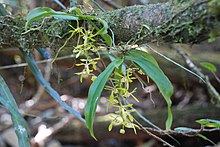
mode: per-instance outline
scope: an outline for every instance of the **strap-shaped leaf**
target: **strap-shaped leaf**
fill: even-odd
[[[56,11],[50,8],[46,7],[39,7],[37,8],[36,8],[30,11],[27,16],[26,20],[27,20],[25,27],[27,30],[27,28],[30,24],[31,23],[36,20],[38,20],[44,17],[53,16],[60,19],[69,20],[76,20],[80,19],[78,17],[71,14],[65,13],[66,12]]]
[[[98,32],[95,34],[99,35],[98,34],[104,39],[108,46],[112,46],[112,42],[113,44],[111,36],[107,34],[107,32],[108,26],[106,22],[100,19],[99,20],[99,21],[103,21],[103,25],[104,25],[102,29],[100,30],[97,26],[96,24],[91,21],[90,22],[93,26]]]
[[[147,53],[143,51],[133,49],[128,52],[128,54],[124,58],[133,62],[141,68],[145,74],[149,76],[155,83],[159,89],[161,93],[165,99],[167,104],[168,110],[168,117],[166,123],[166,129],[168,129],[171,127],[173,118],[172,119],[171,104],[171,99],[170,99],[173,93],[173,87],[171,83],[167,77],[160,68],[157,63],[155,59]]]
[[[178,128],[174,128],[174,131],[177,133],[191,133],[189,132],[193,133],[198,131],[199,130],[190,128],[186,127],[176,127]]]
[[[18,143],[20,147],[30,147],[30,145],[28,135],[28,127],[26,123],[26,122],[22,116],[19,112],[18,107],[13,96],[12,95],[7,85],[1,75],[0,77],[0,102],[10,113],[13,124],[13,126],[15,130],[16,134],[18,138]]]
[[[90,20],[90,22],[97,31],[96,35],[101,35],[101,36],[106,42],[108,46],[111,46],[112,44],[112,40],[111,36],[106,33],[108,33],[107,31],[109,27],[106,21],[103,20],[94,16],[88,15],[83,15],[82,11],[78,8],[76,7],[74,7],[70,9],[70,11],[74,11],[79,15],[80,19],[86,20]],[[94,20],[95,20],[101,23],[104,26],[100,29],[98,28],[96,24],[91,21]]]
[[[98,101],[106,83],[108,80],[108,79],[112,73],[115,68],[117,68],[123,63],[124,59],[125,58],[117,58],[117,59],[110,63],[107,67],[95,80],[92,84],[89,89],[88,98],[84,113],[85,114],[86,124],[89,130],[92,137],[95,138],[93,130],[93,125],[95,113]]]
[[[37,50],[44,59],[49,59],[51,55],[47,50],[48,49],[42,48],[38,48]]]
[[[196,122],[206,127],[209,127],[220,128],[220,121],[219,120],[207,119],[199,119],[201,120],[196,120]]]
[[[101,35],[101,36],[106,42],[110,47],[112,44],[112,39],[107,33],[107,31],[109,27],[106,21],[103,20],[94,16],[90,15],[84,15],[80,9],[75,7],[71,8],[69,12],[74,11],[78,14],[76,15],[64,12],[58,11],[56,11],[50,8],[46,7],[39,7],[34,9],[29,12],[26,19],[27,21],[25,25],[25,29],[27,30],[27,28],[32,22],[40,19],[44,17],[52,16],[58,19],[67,20],[86,20],[90,21],[95,29],[97,30],[97,35]],[[92,23],[93,19],[94,20],[101,23],[104,26],[100,29],[95,25],[95,23]]]
[[[74,11],[78,14],[81,19],[86,20],[95,20],[101,23],[103,26],[100,30],[99,28],[97,34],[107,34],[107,30],[109,27],[106,21],[103,20],[94,16],[90,15],[84,15],[80,9],[76,7],[74,7],[70,9],[70,11]]]
[[[40,71],[40,70],[36,64],[35,60],[34,59],[31,54],[32,53],[28,53],[24,52],[21,48],[20,50],[24,56],[26,61],[27,62],[29,67],[36,79],[47,91],[51,96],[53,98],[68,111],[74,115],[80,120],[83,122],[85,121],[82,117],[80,113],[74,110],[67,104],[63,101],[61,99],[59,94],[52,88],[48,82],[44,80],[43,76]]]

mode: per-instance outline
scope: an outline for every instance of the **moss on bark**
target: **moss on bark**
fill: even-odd
[[[209,7],[210,0],[189,0],[185,1],[175,1],[168,3],[162,3],[128,7],[104,13],[99,13],[97,17],[101,18],[107,22],[114,33],[115,37],[115,43],[126,43],[130,40],[130,43],[139,43],[137,44],[152,42],[172,42],[197,43],[208,38],[210,33],[217,28],[220,28],[220,21],[219,12],[210,12]],[[24,33],[25,19],[19,16],[2,16],[0,19],[0,47],[15,47],[30,48],[47,47],[51,46],[55,48],[60,47],[68,36],[69,35],[63,35],[69,31],[68,23],[69,24],[74,22],[67,21],[58,21],[54,19],[46,19],[45,22],[41,28],[33,30],[27,33]],[[37,21],[30,26],[35,28],[41,25],[42,21]]]
[[[180,2],[152,4],[144,6],[138,6],[128,7],[110,12],[106,14],[101,14],[100,17],[106,20],[110,25],[116,37],[116,42],[126,42],[130,40],[140,43],[151,42],[155,41],[172,42],[196,43],[208,38],[209,34],[213,28],[220,25],[218,14],[210,13],[208,5],[209,1],[205,0],[199,1],[193,0]]]

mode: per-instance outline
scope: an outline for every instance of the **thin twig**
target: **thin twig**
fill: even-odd
[[[217,105],[215,106],[220,106],[220,95],[211,83],[207,75],[203,74],[199,68],[192,62],[188,56],[181,47],[177,45],[173,45],[173,46],[177,51],[179,55],[183,58],[188,67],[192,70],[204,80],[209,93],[212,97],[212,102]]]
[[[201,128],[203,129],[193,129],[193,131],[183,132],[179,132],[172,130],[166,131],[168,130],[158,130],[153,128],[145,127],[145,129],[149,131],[158,133],[162,135],[168,134],[172,135],[176,135],[180,134],[182,135],[191,137],[196,136],[200,133],[205,132],[209,132],[220,131],[220,128],[207,129]]]
[[[174,147],[174,146],[170,144],[161,138],[155,135],[149,131],[144,127],[142,127],[144,126],[135,119],[134,120],[145,132],[149,135],[153,137],[164,144],[170,147]],[[156,129],[155,128],[155,130],[156,130]],[[157,131],[158,131],[158,130],[157,129]]]
[[[199,75],[186,68],[180,64],[167,57],[156,50],[151,47],[151,46],[147,44],[143,45],[145,46],[155,53],[159,55],[165,59],[169,61],[177,66],[178,66],[188,72],[199,78],[199,79],[205,83],[207,82],[203,79],[204,78]]]
[[[17,64],[2,66],[0,66],[0,70],[14,68],[25,67],[29,65],[26,63],[20,63],[22,64]],[[76,56],[72,54],[72,55],[65,56],[61,57],[59,57],[54,61],[56,61],[72,58]],[[47,60],[36,61],[37,64],[48,63],[46,62],[51,62],[55,59],[45,59]]]

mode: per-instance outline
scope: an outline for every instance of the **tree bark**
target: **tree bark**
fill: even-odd
[[[188,0],[183,2],[173,2],[126,7],[121,9],[97,14],[97,17],[101,18],[107,22],[114,33],[116,45],[117,43],[123,44],[129,41],[134,44],[137,43],[139,44],[153,42],[168,42],[172,43],[176,42],[191,43],[197,43],[208,38],[210,33],[220,26],[220,12],[212,12],[212,6],[207,6],[211,0]],[[59,23],[55,23],[55,19],[48,19],[41,28],[36,30],[30,31],[29,33],[21,34],[24,32],[25,20],[23,17],[17,16],[0,16],[0,48],[9,47],[19,47],[31,49],[42,47],[53,47],[55,48],[60,47],[68,36],[61,38],[56,36],[62,36],[69,31],[68,24],[74,24],[74,22],[66,21],[62,21]],[[37,21],[31,25],[33,27],[40,26],[41,21]],[[52,25],[52,29],[48,30]]]
[[[152,4],[141,6],[137,6],[127,7],[107,13],[108,14],[101,14],[100,17],[107,21],[112,29],[114,33],[117,42],[126,42],[132,39],[136,42],[143,43],[155,41],[173,42],[196,43],[208,38],[209,33],[214,26],[210,20],[216,21],[219,27],[219,22],[220,18],[218,13],[214,14],[209,12],[208,1],[206,0],[195,1],[193,0],[187,1],[180,3],[171,2],[169,3],[164,3]]]

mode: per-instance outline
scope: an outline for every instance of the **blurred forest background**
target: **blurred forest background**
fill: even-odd
[[[72,115],[67,112],[49,96],[37,82],[27,67],[18,65],[25,62],[19,52],[16,48],[0,49],[0,73],[4,78],[17,102],[30,128],[31,143],[33,147],[88,147],[151,147],[159,147],[164,145],[143,131],[138,131],[135,135],[132,129],[128,129],[125,134],[119,134],[119,127],[115,127],[110,133],[108,130],[108,114],[106,117],[106,105],[107,101],[105,97],[110,92],[104,90],[98,106],[95,123],[95,133],[98,141],[95,141],[90,135],[86,127]],[[172,97],[174,118],[173,128],[182,126],[200,129],[200,125],[194,121],[203,118],[216,119],[220,119],[220,109],[211,103],[211,99],[206,86],[196,77],[154,53],[151,54],[157,59],[160,66],[172,82],[175,91]],[[49,63],[38,64],[45,77],[57,91],[61,94],[61,98],[83,115],[83,111],[85,106],[88,90],[91,80],[84,80],[80,84],[79,75],[73,74],[82,70],[78,67],[73,67],[73,63],[72,59],[64,59],[56,62],[51,70]],[[205,74],[209,76],[210,81],[219,93],[220,91],[220,82],[218,78],[220,75],[220,37],[210,44],[206,40],[200,44],[187,45],[185,44],[178,44],[187,54],[193,63]],[[166,104],[156,87],[152,82],[143,90],[138,81],[134,81],[133,86],[139,87],[135,95],[140,101],[139,103],[131,100],[135,108],[156,125],[164,129],[164,125],[166,117]],[[13,129],[10,114],[2,107],[0,107],[0,147],[17,147],[16,136]],[[26,15],[32,8],[46,6],[58,11],[64,9],[53,0],[18,0],[16,4],[12,2],[13,6],[9,5],[7,7],[9,12],[14,15],[18,14]],[[151,3],[166,2],[166,0],[96,0],[97,3],[106,10],[109,11],[133,5],[146,5]],[[154,48],[168,57],[178,62],[187,67],[184,60],[171,44],[151,44]],[[182,144],[176,146],[213,146],[211,143],[197,136],[193,136],[173,135]],[[95,7],[93,2],[88,0],[78,0],[78,4],[87,11],[100,11]],[[220,131],[208,132],[202,133],[207,137],[220,146]],[[213,64],[217,67],[217,72],[214,74],[200,65],[201,62],[209,62]],[[172,139],[167,136],[154,132],[159,136],[168,142],[176,144]],[[69,5],[69,0],[59,0],[68,9]],[[34,52],[35,59],[42,60],[38,52]],[[1,0],[1,3],[7,1]]]

